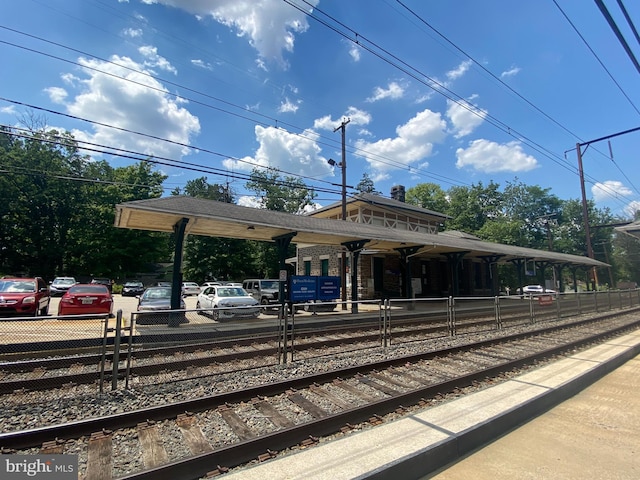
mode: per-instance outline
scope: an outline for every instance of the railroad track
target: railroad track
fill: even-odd
[[[272,333],[252,336],[243,335],[238,338],[216,340],[156,348],[136,349],[132,352],[133,361],[128,374],[139,383],[155,383],[159,374],[166,380],[169,373],[174,372],[175,379],[180,379],[237,370],[237,361],[248,361],[241,368],[258,368],[276,363],[280,346],[277,337]],[[100,378],[100,363],[103,357],[98,353],[55,357],[55,351],[47,352],[40,351],[39,355],[50,354],[49,358],[27,359],[0,363],[0,393],[38,391],[96,383]],[[290,349],[297,359],[331,355],[340,352],[364,350],[380,346],[382,334],[378,320],[353,326],[324,327],[321,331],[317,329],[301,328],[295,333],[295,344]],[[450,335],[445,318],[440,315],[432,315],[427,322],[424,318],[402,319],[394,322],[392,341],[397,344]],[[457,334],[495,328],[495,320],[487,318],[478,318],[470,311],[458,319]],[[113,353],[106,355],[107,367],[106,383],[111,381],[111,365]],[[125,376],[127,368],[124,364],[118,368],[119,379]],[[504,322],[507,327],[523,321],[519,319],[515,322]],[[209,373],[200,371],[204,367]]]
[[[598,322],[575,322],[569,325],[551,327],[424,353],[399,357],[230,391],[201,398],[104,417],[1,434],[0,447],[4,453],[73,453],[79,455],[81,478],[88,480],[117,478],[126,479],[195,479],[224,472],[228,469],[251,461],[268,459],[279,451],[300,445],[311,445],[321,436],[343,432],[384,421],[383,416],[393,412],[397,416],[411,406],[424,406],[448,393],[457,392],[479,382],[496,382],[513,371],[544,359],[583,347],[638,327],[640,320],[634,315],[618,316],[608,315]]]

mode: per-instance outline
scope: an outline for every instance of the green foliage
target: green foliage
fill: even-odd
[[[289,176],[282,178],[279,174],[277,170],[273,169],[262,170],[254,169],[251,174],[251,178],[246,184],[247,189],[254,191],[256,195],[260,200],[261,206],[266,209],[296,214],[302,213],[306,207],[313,205],[313,201],[316,196],[315,192],[307,188],[302,180],[299,178]]]
[[[254,251],[250,242],[246,240],[217,237],[208,237],[189,235],[185,241],[184,252],[183,277],[187,280],[201,283],[207,280],[241,280],[246,277],[255,275],[255,270],[253,257]],[[188,181],[182,193],[190,196],[230,203],[234,201],[235,195],[228,187],[218,184],[209,184],[206,177],[201,177],[196,179]],[[181,190],[177,189],[172,194],[180,194]]]
[[[405,197],[407,203],[425,208],[425,209],[440,213],[444,213],[448,211],[449,203],[447,199],[446,192],[438,185],[434,183],[423,183],[407,189]]]
[[[376,190],[373,181],[369,176],[367,172],[364,172],[361,179],[355,188],[358,192],[362,193],[366,193],[378,195],[381,193]]]
[[[148,263],[169,256],[165,236],[151,233],[113,228],[116,204],[126,201],[156,197],[162,193],[162,183],[166,177],[151,170],[151,166],[145,162],[127,167],[114,169],[106,161],[92,161],[89,157],[79,155],[76,143],[71,134],[54,131],[33,131],[23,137],[14,136],[11,131],[5,130],[0,133],[0,165],[7,173],[0,177],[0,236],[0,268],[10,272],[41,276],[47,279],[60,275],[124,277],[146,269]]]

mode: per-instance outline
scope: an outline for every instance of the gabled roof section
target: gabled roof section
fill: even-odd
[[[447,215],[383,196],[367,193],[360,193],[346,198],[347,207],[352,206],[365,207],[363,206],[376,207],[381,210],[386,210],[407,215],[411,215],[426,218],[432,221],[443,222],[451,217]],[[324,218],[336,214],[341,215],[341,210],[342,202],[340,201],[308,213],[309,216],[314,216]]]
[[[622,226],[615,227],[615,230],[635,237],[640,239],[640,221],[636,221]]]

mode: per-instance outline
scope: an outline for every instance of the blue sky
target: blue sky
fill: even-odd
[[[562,199],[581,199],[575,144],[640,127],[640,76],[595,3],[578,0],[482,0],[419,1],[414,0],[23,0],[5,3],[0,21],[0,124],[15,125],[30,112],[44,117],[48,126],[71,131],[79,141],[124,149],[168,160],[159,168],[168,175],[167,192],[193,178],[206,176],[210,183],[229,183],[243,204],[252,204],[243,178],[256,166],[278,168],[286,175],[300,175],[306,184],[318,189],[318,204],[325,205],[340,199],[341,170],[330,166],[327,159],[341,160],[341,122],[346,121],[347,186],[355,186],[367,171],[379,192],[388,196],[392,186],[435,182],[446,190],[452,186],[517,181],[546,188]],[[640,131],[582,147],[587,197],[627,218],[640,207],[638,150]],[[614,0],[604,1],[638,58],[640,47]],[[640,25],[640,3],[624,1],[631,19]],[[131,161],[104,156],[115,167]]]

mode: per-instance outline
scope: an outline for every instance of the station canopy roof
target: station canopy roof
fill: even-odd
[[[640,221],[636,221],[622,226],[615,227],[615,231],[616,230],[635,237],[640,239]]]
[[[166,232],[173,232],[175,225],[184,219],[188,219],[185,233],[195,235],[269,241],[281,236],[293,234],[292,242],[299,246],[322,245],[339,246],[344,243],[368,240],[364,247],[365,251],[397,253],[395,249],[407,247],[421,247],[416,254],[433,256],[450,253],[467,252],[467,257],[500,256],[499,263],[518,258],[537,261],[547,261],[560,264],[591,266],[608,266],[602,262],[582,256],[565,254],[483,241],[475,237],[457,232],[432,234],[403,230],[339,220],[327,219],[247,207],[205,199],[186,196],[170,196],[161,198],[133,201],[116,205],[115,227],[122,228]]]

